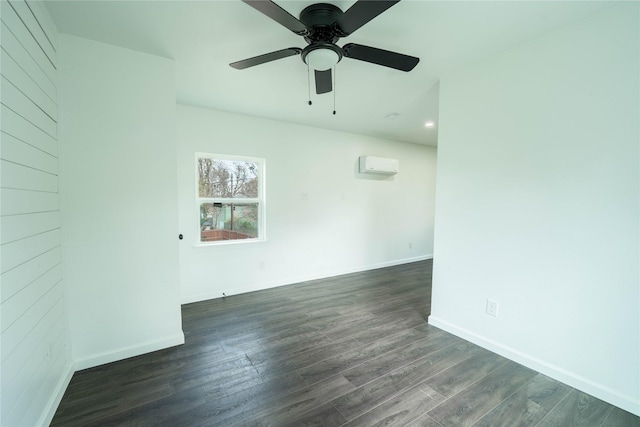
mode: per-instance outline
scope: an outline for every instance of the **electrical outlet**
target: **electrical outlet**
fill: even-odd
[[[497,317],[498,315],[498,302],[490,299],[487,299],[486,304],[486,314],[493,317]]]

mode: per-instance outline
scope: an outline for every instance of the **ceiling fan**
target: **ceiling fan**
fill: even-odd
[[[301,55],[303,62],[314,70],[316,91],[317,94],[332,92],[332,68],[344,57],[372,63],[407,72],[413,69],[419,63],[419,58],[364,45],[349,43],[341,47],[335,45],[339,39],[351,35],[358,29],[401,0],[359,0],[344,12],[339,8],[331,4],[323,3],[314,4],[302,9],[299,20],[271,0],[241,0],[296,34],[302,36],[308,45],[303,48],[291,47],[231,63],[230,66],[236,69],[243,69],[291,56]]]

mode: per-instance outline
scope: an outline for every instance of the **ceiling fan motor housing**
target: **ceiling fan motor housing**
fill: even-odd
[[[301,58],[305,64],[314,65],[310,62],[318,61],[318,59],[311,60],[308,56],[311,52],[316,52],[311,55],[315,57],[322,56],[326,57],[319,60],[322,62],[337,63],[343,58],[343,50],[335,44],[343,34],[338,27],[336,23],[343,13],[341,9],[331,4],[320,3],[308,6],[300,13],[300,21],[307,27],[308,33],[303,37],[308,44],[302,51]],[[336,59],[334,55],[338,55]]]
[[[312,44],[316,42],[320,42],[335,43],[344,33],[338,27],[336,23],[343,13],[341,9],[331,4],[319,3],[307,7],[300,13],[300,21],[308,28],[308,33],[304,37],[308,44]]]

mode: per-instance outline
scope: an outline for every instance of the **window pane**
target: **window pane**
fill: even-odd
[[[199,197],[222,198],[258,198],[258,179],[259,173],[258,164],[253,162],[243,161],[223,160],[207,158],[198,158]]]
[[[200,205],[201,242],[205,242],[246,239],[258,238],[258,203],[250,204],[204,203]]]

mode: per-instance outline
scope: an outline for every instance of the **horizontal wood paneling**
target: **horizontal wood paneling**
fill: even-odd
[[[58,265],[53,268],[16,294],[10,299],[10,303],[5,305],[1,314],[1,331],[3,332],[17,321],[23,313],[27,311],[34,301],[38,300],[53,286],[61,280],[62,276],[61,266]]]
[[[0,28],[0,35],[2,38],[3,52],[12,58],[29,77],[46,93],[48,97],[55,101],[57,98],[57,88],[53,82],[40,66],[36,60],[28,52],[16,37],[3,22]]]
[[[4,244],[60,228],[60,215],[58,211],[52,211],[50,212],[37,213],[21,215],[5,216],[0,218],[0,226],[2,230],[1,240],[0,244]]]
[[[3,344],[0,353],[3,360],[13,353],[20,345],[33,331],[33,330],[51,309],[53,306],[62,295],[63,290],[61,286],[54,286],[41,298],[33,303],[26,312],[23,313],[21,317],[4,331],[2,332]],[[47,339],[43,335],[40,339]]]
[[[15,351],[6,357],[7,372],[3,372],[3,390],[3,403],[10,407],[14,407],[16,403],[27,390],[40,387],[31,379],[35,377],[46,378],[46,373],[37,373],[42,362],[50,362],[49,348],[57,337],[57,332],[64,329],[64,321],[63,317],[64,303],[62,293],[62,286],[56,286],[45,296],[46,300],[42,303],[52,304],[50,308],[34,326],[28,337],[21,341],[16,341]],[[26,395],[32,397],[36,394],[32,391]],[[42,338],[38,340],[29,339],[37,336]],[[14,368],[13,372],[8,371],[10,367]]]
[[[1,197],[2,211],[3,215],[12,215],[39,212],[46,212],[59,210],[59,202],[57,193],[42,192],[8,189],[3,189]]]
[[[52,45],[53,49],[57,51],[58,37],[57,31],[54,24],[52,19],[48,13],[45,6],[43,2],[35,0],[27,0],[26,2],[29,7],[43,30],[47,38]]]
[[[2,258],[0,265],[1,272],[3,273],[31,260],[44,253],[60,245],[60,232],[58,229],[47,232],[6,244],[0,247],[0,255]]]
[[[57,300],[49,311],[45,313],[42,321],[38,322],[30,334],[20,343],[18,348],[6,357],[2,362],[2,374],[3,378],[1,391],[3,395],[8,395],[17,383],[21,383],[28,382],[30,375],[24,375],[23,367],[29,363],[32,358],[41,358],[47,356],[47,350],[39,352],[37,350],[44,342],[48,346],[50,343],[58,340],[56,333],[64,330],[64,299]],[[66,345],[66,341],[62,340],[62,345]]]
[[[45,53],[31,33],[31,29],[25,27],[23,22],[9,2],[2,0],[1,7],[2,21],[14,35],[25,49],[36,61],[52,82],[56,82],[56,69],[51,59]]]
[[[45,252],[27,263],[21,265],[1,275],[2,287],[2,291],[1,295],[3,303],[44,274],[53,268],[61,262],[61,251],[59,246],[49,251]]]
[[[56,193],[58,189],[58,182],[57,175],[35,169],[4,160],[1,160],[0,168],[1,172],[0,178],[4,188],[17,189]]]
[[[57,111],[57,107],[55,101],[34,81],[32,77],[28,75],[26,71],[21,68],[9,53],[3,56],[2,70],[2,74],[7,80],[11,82],[23,92],[30,99],[50,116],[56,119]]]
[[[48,37],[45,33],[41,25],[36,18],[33,13],[30,6],[23,0],[8,0],[8,1],[12,8],[16,11],[22,22],[28,29],[42,51],[43,51],[47,58],[55,68],[56,54],[55,49]]]
[[[6,133],[2,132],[1,136],[2,140],[2,158],[8,161],[52,174],[57,176],[58,170],[58,164],[57,157],[40,149],[26,143]]]
[[[41,4],[36,2],[27,3],[23,0],[1,1],[0,48],[1,61],[0,74],[1,103],[0,200],[0,268],[2,284],[0,291],[1,370],[2,378],[0,403],[1,425],[36,425],[48,422],[48,408],[55,404],[55,390],[66,377],[70,359],[67,347],[66,320],[62,276],[58,176],[57,111],[55,27]]]
[[[35,102],[30,99],[17,87],[3,76],[0,83],[0,89],[2,92],[2,104],[6,106],[21,116],[29,119],[29,121],[52,137],[56,138],[57,128],[56,121],[50,116],[40,107]]]
[[[2,118],[2,132],[11,135],[27,144],[39,149],[56,157],[57,158],[58,152],[58,148],[56,139],[41,129],[35,126],[26,119],[2,104],[0,113]]]
[[[56,372],[68,372],[67,360],[66,356],[67,352],[66,329],[66,318],[63,312],[65,308],[64,305],[64,300],[60,299],[60,306],[61,315],[51,331],[60,331],[60,335],[56,336],[51,333],[52,346],[49,348],[51,352],[51,358],[45,360],[43,367],[50,365],[49,370]],[[30,399],[25,402],[28,406],[24,418],[28,418],[30,413],[44,406],[49,407],[51,399],[51,391],[46,387],[40,387],[35,395],[30,395]],[[54,414],[49,414],[43,425],[47,425]],[[51,407],[51,411],[55,411],[57,405]],[[21,406],[19,401],[17,407]],[[25,424],[25,420],[21,423]]]

